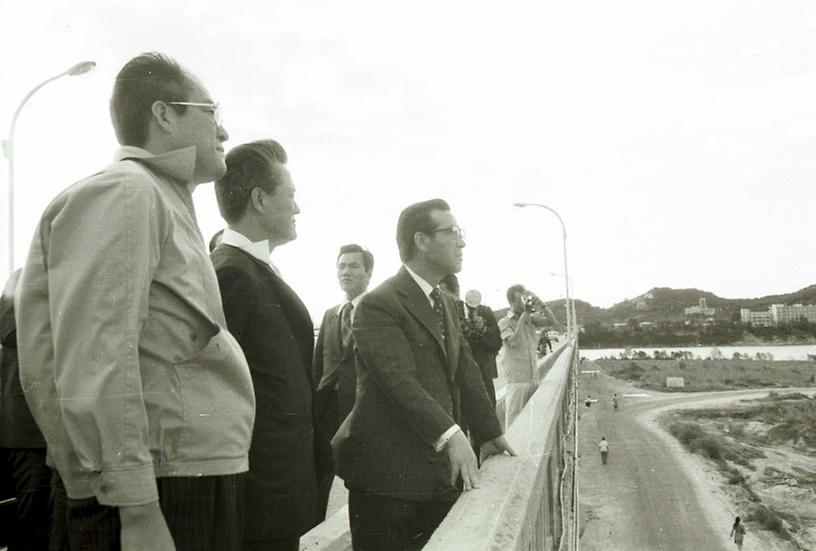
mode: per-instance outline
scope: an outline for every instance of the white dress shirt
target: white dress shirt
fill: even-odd
[[[246,236],[230,228],[226,228],[223,233],[221,243],[230,245],[240,249],[268,265],[279,278],[281,274],[277,267],[271,262],[268,241],[264,240],[255,242],[250,241]]]

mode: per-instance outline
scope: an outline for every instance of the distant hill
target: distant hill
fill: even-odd
[[[816,304],[816,285],[812,285],[791,293],[747,299],[726,299],[709,292],[697,289],[674,289],[663,287],[654,288],[640,296],[620,302],[606,309],[597,307],[576,298],[575,305],[578,319],[583,324],[598,322],[605,324],[624,323],[633,318],[641,322],[682,321],[686,318],[684,313],[685,307],[697,306],[700,298],[705,298],[707,307],[716,308],[715,319],[731,320],[739,316],[740,308],[749,308],[753,310],[766,310],[773,304]],[[547,302],[559,321],[565,321],[564,299]]]

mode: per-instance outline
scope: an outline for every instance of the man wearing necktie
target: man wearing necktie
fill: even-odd
[[[344,302],[329,309],[325,312],[320,328],[315,351],[313,368],[315,381],[317,381],[316,410],[319,422],[328,436],[333,436],[342,422],[351,410],[354,403],[356,383],[351,325],[355,310],[367,289],[373,270],[374,259],[371,252],[356,244],[349,244],[341,247],[336,260],[337,278],[345,296]]]
[[[295,216],[300,212],[294,197],[295,189],[286,165],[287,155],[281,145],[271,139],[239,145],[226,156],[227,173],[215,183],[220,212],[228,224],[212,257],[222,297],[228,327],[243,349],[248,361],[256,396],[256,419],[249,455],[250,470],[247,476],[243,549],[247,551],[256,549],[296,551],[299,546],[299,537],[323,519],[318,482],[331,475],[331,453],[326,436],[316,429],[313,402],[312,358],[314,341],[313,324],[306,308],[298,296],[283,280],[268,258],[274,248],[296,239]]]
[[[353,325],[358,382],[355,405],[333,439],[337,472],[349,489],[349,513],[354,551],[422,549],[461,492],[478,486],[477,461],[469,441],[458,426],[464,419],[485,454],[513,453],[502,432],[479,371],[462,336],[460,322],[453,299],[436,287],[442,276],[460,271],[465,237],[445,201],[439,199],[413,204],[401,213],[397,227],[397,241],[403,266],[396,275],[365,295],[356,310]]]
[[[374,259],[371,252],[357,244],[349,244],[341,247],[336,260],[336,269],[339,285],[345,295],[345,301],[327,310],[321,324],[314,354],[313,377],[317,384],[315,399],[315,409],[317,421],[323,433],[329,437],[333,436],[353,407],[356,393],[356,377],[353,348],[352,323],[355,309],[366,291],[373,271]],[[321,482],[322,509],[326,507],[333,476]]]

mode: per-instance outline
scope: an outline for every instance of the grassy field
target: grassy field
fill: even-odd
[[[631,360],[598,360],[594,362],[595,367],[613,377],[628,381],[640,387],[656,390],[675,391],[702,391],[735,390],[746,388],[816,386],[816,361],[773,361],[733,359],[711,360],[675,360],[633,359]],[[685,386],[682,388],[666,388],[666,377],[683,377]]]
[[[809,549],[816,541],[816,494],[816,399],[797,393],[782,394],[771,391],[767,398],[749,401],[738,407],[680,411],[669,416],[665,421],[668,430],[690,451],[708,458],[716,464],[732,489],[731,493],[741,502],[748,521],[758,528],[775,532],[782,538],[792,540],[801,548]]]

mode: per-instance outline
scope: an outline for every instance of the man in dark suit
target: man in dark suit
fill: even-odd
[[[460,299],[460,288],[457,276],[453,274],[446,274],[439,283],[440,288],[448,292],[454,297],[461,322],[464,336],[470,346],[473,358],[479,366],[486,389],[493,405],[496,406],[495,390],[493,381],[498,375],[496,365],[496,357],[502,345],[502,342],[497,322],[490,308],[481,304],[481,294],[476,290],[468,291],[465,302]]]
[[[226,157],[227,173],[215,183],[220,212],[229,225],[212,256],[220,288],[228,327],[240,344],[248,360],[256,396],[256,418],[249,455],[250,470],[247,476],[243,550],[298,550],[300,536],[322,520],[318,488],[319,480],[331,464],[328,440],[315,432],[311,370],[314,341],[313,325],[307,310],[295,292],[285,283],[269,260],[271,250],[296,238],[294,216],[300,212],[294,197],[295,189],[286,166],[287,156],[283,148],[274,140],[262,140],[235,147]]]
[[[481,303],[481,293],[477,290],[470,290],[465,296],[465,319],[463,326],[466,339],[470,345],[472,354],[474,359],[481,369],[483,379],[492,403],[496,406],[494,379],[498,377],[496,357],[502,345],[502,341],[497,321],[491,309],[487,306]]]
[[[397,241],[404,266],[397,274],[366,295],[360,303],[353,324],[358,381],[356,405],[333,439],[337,471],[349,489],[349,512],[353,546],[356,551],[421,549],[445,516],[463,488],[465,492],[477,486],[477,461],[469,442],[457,424],[464,418],[486,455],[504,452],[513,453],[505,440],[476,365],[463,338],[454,300],[435,286],[444,275],[460,271],[464,236],[446,202],[438,199],[411,205],[401,213],[397,228]]]
[[[316,346],[313,365],[314,377],[318,384],[315,398],[318,421],[326,434],[332,437],[353,407],[356,391],[356,379],[351,328],[355,310],[367,289],[373,271],[374,259],[371,252],[356,244],[349,244],[341,247],[336,260],[337,276],[340,286],[347,298],[344,302],[329,309],[325,312],[321,325]]]
[[[16,500],[16,519],[9,519],[10,541],[0,541],[0,547],[8,543],[11,550],[22,549],[36,551],[46,551],[49,547],[49,537],[51,522],[49,502],[51,473],[46,464],[46,442],[33,417],[25,400],[18,369],[17,348],[17,334],[14,316],[13,298],[21,270],[17,270],[12,273],[0,298],[0,340],[1,346],[0,373],[0,476],[6,478]],[[6,504],[4,511],[13,508]]]
[[[354,312],[367,288],[373,271],[374,259],[371,252],[356,244],[349,244],[341,247],[336,260],[337,278],[346,298],[344,302],[325,311],[318,336],[313,363],[313,379],[318,382],[315,397],[315,413],[321,432],[329,437],[333,436],[354,405],[357,380],[353,349],[352,324]],[[334,476],[321,481],[321,511],[325,515]]]

